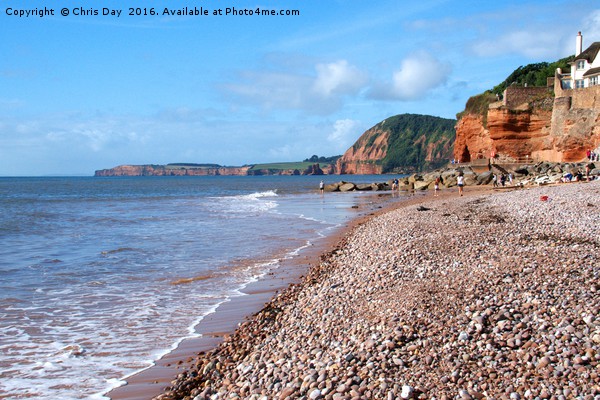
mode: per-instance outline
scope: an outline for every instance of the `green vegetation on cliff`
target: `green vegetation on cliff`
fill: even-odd
[[[338,159],[342,157],[342,155],[330,156],[329,157],[313,155],[309,158],[305,159],[304,162],[318,163],[331,164],[335,164]]]
[[[468,114],[481,115],[484,119],[484,127],[488,108],[491,103],[501,99],[506,88],[512,85],[534,87],[546,87],[548,78],[554,77],[557,68],[561,68],[564,72],[570,69],[569,62],[573,60],[575,56],[570,56],[551,63],[546,62],[534,63],[519,67],[515,70],[502,82],[493,88],[482,93],[471,97],[466,103],[465,110],[457,114],[457,119],[460,119],[463,115]]]
[[[425,115],[409,114],[403,114],[391,117],[378,124],[381,130],[389,132],[386,155],[381,161],[382,173],[417,171],[435,169],[447,163],[452,156],[452,148],[455,138],[455,128],[456,120]]]
[[[557,68],[561,68],[564,72],[570,69],[570,65],[568,63],[574,59],[574,56],[570,56],[551,63],[545,62],[529,64],[525,66],[520,66],[514,71],[501,83],[494,87],[491,91],[491,93],[501,95],[508,86],[512,85],[542,87],[547,85],[547,79],[553,77]]]

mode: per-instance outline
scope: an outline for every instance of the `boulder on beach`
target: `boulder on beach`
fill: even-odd
[[[418,181],[414,182],[414,189],[417,190],[426,190],[429,186],[431,182],[425,181]]]
[[[356,190],[356,186],[355,184],[350,182],[346,182],[339,186],[339,190],[342,192],[346,192]]]
[[[377,190],[377,186],[375,184],[375,190],[372,184],[357,184],[356,186],[356,190],[361,191],[368,191]]]
[[[335,192],[340,191],[339,187],[343,184],[346,183],[342,181],[343,182],[339,182],[330,184],[326,184],[324,187],[324,191],[327,192]]]
[[[489,184],[492,180],[493,178],[493,174],[491,171],[487,171],[477,175],[476,180],[478,185],[485,185]]]

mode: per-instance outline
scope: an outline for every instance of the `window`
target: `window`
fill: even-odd
[[[584,85],[584,80],[580,79],[579,79],[575,81],[575,87],[578,88],[582,88],[586,87]]]
[[[580,60],[578,61],[577,62],[577,69],[579,70],[583,70],[585,67],[585,60]]]
[[[598,76],[591,76],[589,82],[589,86],[594,86],[598,85]]]
[[[572,89],[572,87],[571,80],[565,79],[566,80],[562,80],[562,89]]]

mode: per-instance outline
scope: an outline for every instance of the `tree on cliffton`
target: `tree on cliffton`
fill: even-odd
[[[570,63],[574,58],[574,56],[570,56],[551,63],[546,62],[534,63],[519,67],[510,74],[504,81],[493,88],[491,92],[498,95],[502,95],[505,89],[509,86],[513,84],[521,86],[530,86],[545,87],[547,84],[547,79],[554,76],[557,68],[560,68],[564,71],[570,69]]]

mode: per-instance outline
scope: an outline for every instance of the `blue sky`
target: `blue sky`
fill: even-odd
[[[600,41],[600,7],[594,1],[460,1],[422,0],[417,2],[346,0],[103,0],[85,0],[79,3],[68,0],[4,1],[0,13],[0,176],[91,175],[97,170],[122,164],[211,163],[230,165],[302,160],[314,154],[328,156],[344,153],[364,131],[389,116],[404,113],[417,113],[452,118],[463,109],[467,99],[503,81],[517,67],[535,62],[553,61],[574,53],[576,32],[582,31],[585,49],[592,41]],[[212,16],[214,10],[238,9],[299,10],[300,16]],[[174,10],[187,6],[208,9],[210,16],[162,16],[165,7]],[[9,9],[55,8],[54,16],[18,18]],[[121,16],[73,16],[75,6],[83,6],[84,10],[121,9]],[[158,15],[128,16],[130,6],[156,10]],[[70,16],[60,16],[60,9],[69,8]]]

